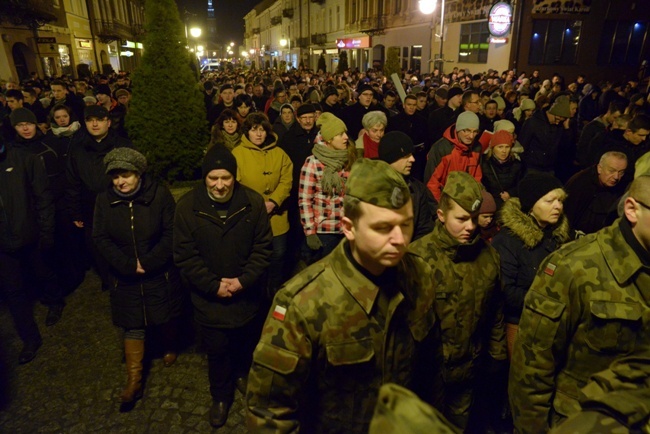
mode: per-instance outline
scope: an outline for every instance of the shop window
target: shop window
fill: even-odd
[[[487,21],[467,24],[461,24],[461,28],[459,50],[458,62],[467,63],[487,63],[489,44],[488,40],[490,36],[488,28]]]
[[[606,21],[601,34],[601,38],[598,55],[598,64],[603,65],[638,65],[641,60],[641,54],[643,50],[644,44],[648,37],[648,22],[620,21]]]
[[[529,64],[533,65],[576,64],[581,30],[582,21],[564,20],[534,20],[533,25],[533,34],[531,39],[529,57]]]
[[[422,45],[417,45],[415,46],[411,46],[411,50],[410,69],[414,71],[419,69],[420,71],[421,67]]]

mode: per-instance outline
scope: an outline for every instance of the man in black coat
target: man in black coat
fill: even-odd
[[[355,104],[345,107],[341,112],[341,118],[347,126],[347,136],[353,141],[357,140],[360,132],[363,128],[362,123],[363,116],[369,112],[375,110],[382,110],[382,108],[372,103],[372,100],[374,96],[374,91],[370,85],[364,84],[357,88],[358,95],[358,99]]]
[[[174,260],[190,287],[195,319],[201,327],[203,344],[208,356],[208,374],[213,402],[209,414],[210,424],[215,427],[224,426],[233,400],[235,386],[243,393],[245,389],[245,378],[252,362],[252,353],[259,338],[265,314],[266,283],[264,277],[271,254],[272,233],[263,197],[235,180],[237,165],[235,158],[225,147],[218,145],[210,149],[203,160],[202,169],[204,183],[181,198],[176,209],[174,233]]]
[[[447,92],[447,103],[445,107],[434,110],[430,113],[428,120],[428,145],[430,145],[442,138],[445,131],[448,127],[454,123],[458,115],[458,111],[461,106],[463,90],[459,87],[452,87]]]
[[[24,345],[19,356],[19,363],[23,364],[32,361],[42,343],[42,339],[35,320],[27,286],[37,280],[39,285],[47,284],[56,280],[55,276],[47,274],[47,268],[43,266],[42,252],[52,248],[54,233],[54,203],[48,188],[47,174],[42,163],[37,157],[25,150],[5,144],[0,137],[0,197],[3,217],[0,221],[0,289],[8,306],[18,333]]]
[[[50,104],[47,108],[48,113],[56,104],[63,104],[70,108],[78,119],[82,119],[84,115],[84,109],[85,105],[83,99],[74,94],[69,92],[66,83],[60,80],[56,80],[51,83],[52,98]]]
[[[437,205],[432,194],[423,182],[411,176],[412,170],[415,160],[413,153],[414,147],[413,142],[408,135],[400,131],[394,131],[386,134],[381,138],[378,149],[379,155],[379,159],[388,163],[403,176],[408,185],[412,200],[413,205],[414,225],[412,242],[431,232],[434,227],[434,222],[437,212]]]
[[[398,131],[405,133],[411,140],[414,145],[413,156],[415,159],[411,172],[413,177],[422,181],[426,162],[426,156],[430,147],[425,145],[427,127],[425,118],[417,114],[417,99],[415,95],[410,94],[406,96],[403,105],[403,111],[397,115],[389,118],[388,124],[386,130],[387,132]]]
[[[305,238],[301,223],[298,202],[298,194],[301,171],[306,159],[312,154],[312,150],[318,130],[315,126],[315,106],[309,103],[304,103],[297,109],[296,120],[279,142],[278,146],[283,149],[290,158],[293,164],[293,177],[291,194],[282,206],[288,209],[290,226],[288,248],[290,261],[297,262],[300,256],[300,251]],[[287,269],[292,269],[295,264],[290,264]]]
[[[87,106],[85,110],[85,123],[87,132],[80,142],[71,148],[69,153],[66,170],[67,186],[64,199],[70,221],[75,227],[84,231],[88,252],[92,252],[97,271],[102,280],[102,289],[108,289],[109,285],[108,265],[103,257],[97,252],[92,239],[92,230],[94,207],[97,194],[105,191],[109,184],[105,171],[104,157],[113,149],[121,147],[132,147],[131,141],[120,136],[110,128],[111,124],[108,111],[103,106]]]
[[[627,157],[624,153],[613,151],[603,154],[598,164],[583,170],[579,172],[569,179],[565,187],[568,196],[564,203],[564,211],[568,218],[572,229],[587,234],[596,232],[608,225],[608,216],[615,212],[616,204],[624,191],[620,182],[628,166]]]

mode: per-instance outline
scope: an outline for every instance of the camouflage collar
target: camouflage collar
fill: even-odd
[[[610,270],[619,285],[623,285],[631,279],[643,266],[639,258],[624,238],[620,227],[621,219],[619,218],[614,224],[597,233],[597,241]]]
[[[340,283],[359,304],[369,315],[378,296],[380,288],[374,283],[355,268],[354,264],[350,263],[344,251],[347,241],[340,243],[329,256],[329,262]]]

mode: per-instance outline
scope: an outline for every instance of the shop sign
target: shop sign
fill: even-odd
[[[510,4],[503,2],[499,2],[491,7],[488,17],[488,28],[491,35],[498,37],[502,37],[508,34],[510,31],[512,23],[512,7]]]
[[[575,0],[568,2],[552,0],[536,0],[532,6],[532,14],[589,14],[591,11],[592,0]]]
[[[37,37],[35,41],[39,44],[56,44],[56,38],[54,37]]]
[[[497,44],[501,44],[506,43],[508,42],[508,38],[500,37],[490,37],[488,42],[490,43]]]
[[[340,49],[368,48],[370,47],[370,36],[363,36],[365,37],[353,38],[344,38],[336,40],[336,46]]]
[[[121,46],[127,48],[136,48],[136,46],[135,42],[130,41],[126,40],[122,40],[121,42]]]
[[[122,51],[120,54],[120,56],[131,57],[135,54],[131,51]]]
[[[78,48],[87,49],[92,49],[92,43],[90,40],[86,39],[77,39],[77,44]]]

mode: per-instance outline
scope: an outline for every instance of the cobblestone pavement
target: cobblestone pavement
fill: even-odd
[[[35,307],[35,315],[43,337],[43,344],[36,357],[30,364],[18,365],[17,360],[22,344],[14,330],[8,310],[4,304],[0,304],[0,433],[197,433],[246,433],[242,396],[237,392],[226,426],[218,430],[211,428],[208,422],[208,412],[211,401],[207,376],[207,360],[191,339],[173,367],[165,368],[159,355],[152,358],[143,397],[130,412],[120,412],[118,397],[126,381],[120,330],[110,323],[109,292],[101,292],[98,277],[89,272],[84,283],[66,299],[67,304],[60,322],[50,328],[44,325],[46,308],[38,303]]]

